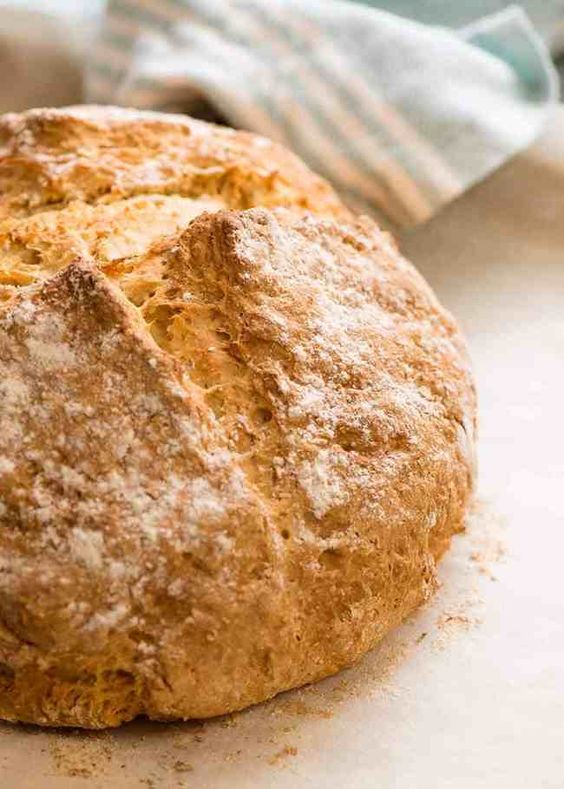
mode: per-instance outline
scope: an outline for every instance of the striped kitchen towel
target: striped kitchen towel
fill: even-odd
[[[87,72],[87,100],[201,115],[211,111],[233,126],[260,132],[292,148],[318,172],[329,178],[353,208],[376,215],[399,228],[423,222],[449,201],[529,144],[536,136],[557,93],[555,73],[544,46],[521,9],[514,7],[457,31],[423,25],[351,0],[109,0],[102,29]]]

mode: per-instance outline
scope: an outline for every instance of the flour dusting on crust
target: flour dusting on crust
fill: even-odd
[[[463,521],[472,487],[475,402],[464,345],[456,325],[386,234],[367,218],[353,219],[328,186],[288,153],[245,134],[161,115],[88,108],[34,112],[0,119],[0,647],[0,716],[52,725],[109,726],[143,714],[157,719],[203,717],[234,710],[334,672],[354,661],[431,594],[436,585],[436,563]]]

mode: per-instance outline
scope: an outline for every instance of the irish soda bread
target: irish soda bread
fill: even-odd
[[[101,108],[74,108],[3,116],[0,128],[0,716],[7,720],[90,727],[114,726],[143,713],[155,719],[206,717],[237,709],[334,672],[357,659],[428,596],[435,586],[435,564],[462,523],[471,491],[475,403],[461,334],[420,276],[371,220],[352,217],[331,189],[288,152],[263,139],[180,117]]]

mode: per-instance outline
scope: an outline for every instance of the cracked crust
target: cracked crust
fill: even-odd
[[[472,488],[475,405],[472,381],[460,332],[421,278],[370,219],[332,218],[321,202],[321,216],[296,211],[298,199],[289,208],[222,210],[224,198],[208,191],[203,203],[181,194],[124,194],[87,205],[75,191],[54,208],[38,180],[41,208],[30,211],[13,189],[5,200],[17,200],[3,225],[5,296],[0,318],[0,716],[48,725],[113,726],[143,713],[155,719],[205,717],[235,710],[334,672],[356,660],[429,595],[435,586],[435,563],[461,527]],[[27,143],[32,158],[49,146],[59,147],[64,110],[48,114],[42,140]],[[88,125],[122,123],[123,113],[88,110]],[[127,134],[144,137],[126,113]],[[4,128],[22,129],[22,121],[7,118]]]

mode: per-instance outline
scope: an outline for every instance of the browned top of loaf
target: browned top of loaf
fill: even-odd
[[[22,215],[49,206],[64,204],[77,199],[89,203],[102,199],[112,200],[140,194],[174,194],[192,198],[207,195],[221,198],[225,207],[248,208],[257,205],[282,205],[310,210],[327,215],[344,215],[346,211],[334,192],[324,180],[315,175],[295,156],[283,147],[257,135],[210,124],[187,117],[115,108],[82,106],[74,108],[33,110],[20,114],[6,114],[0,120],[0,216]]]

